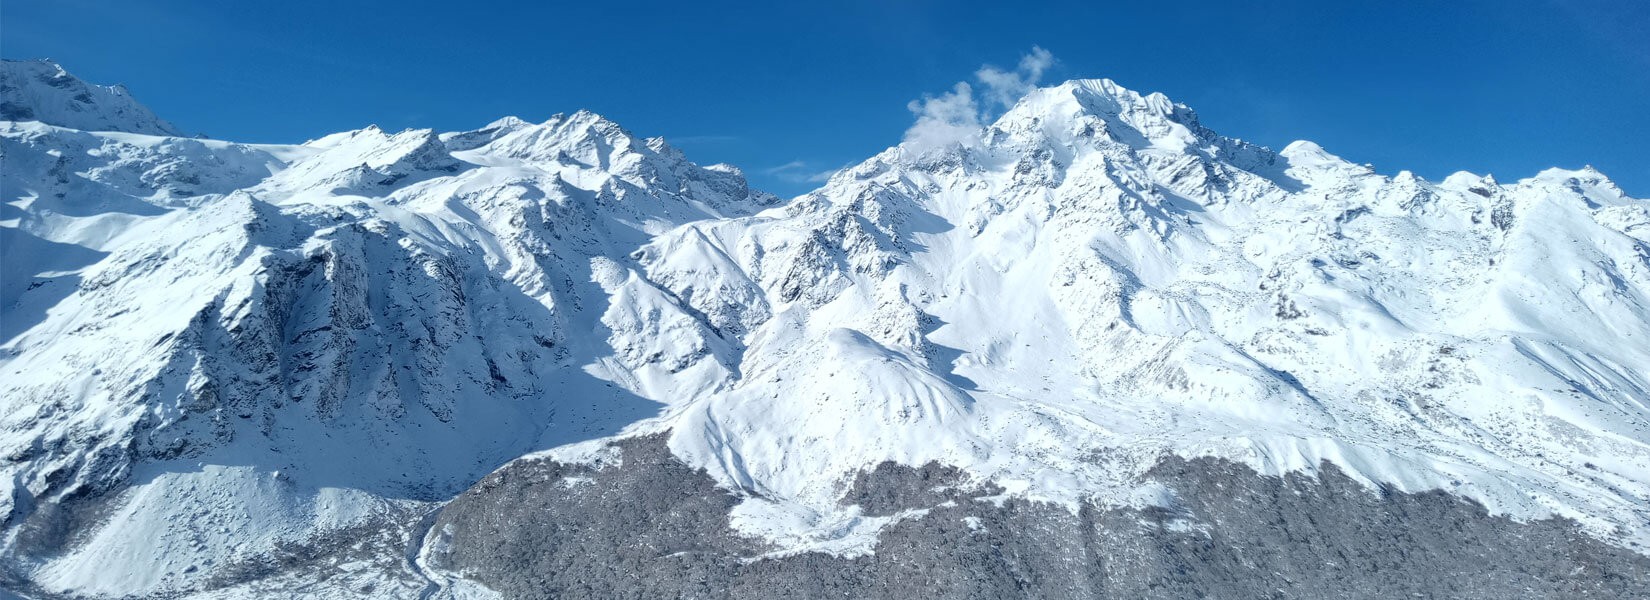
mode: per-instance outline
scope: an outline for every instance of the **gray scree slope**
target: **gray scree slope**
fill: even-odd
[[[623,465],[600,469],[545,460],[519,461],[491,475],[443,509],[430,535],[430,567],[479,582],[511,598],[1081,598],[1650,598],[1650,558],[1588,538],[1563,519],[1522,523],[1488,515],[1481,505],[1439,491],[1413,494],[1365,488],[1326,462],[1318,475],[1263,476],[1240,464],[1214,459],[1164,458],[1148,476],[1171,490],[1178,503],[1172,508],[1123,509],[1086,505],[1075,515],[1060,507],[992,496],[1001,490],[969,484],[963,474],[936,464],[915,468],[885,463],[857,478],[843,498],[875,516],[924,509],[884,530],[873,554],[852,559],[814,553],[755,559],[769,549],[730,530],[726,514],[739,499],[671,455],[662,435],[618,441]]]

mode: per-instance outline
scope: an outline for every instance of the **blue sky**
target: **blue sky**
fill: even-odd
[[[987,63],[1011,67],[1035,45],[1051,52],[1055,60],[1042,82],[1105,76],[1142,92],[1159,91],[1198,110],[1205,124],[1220,132],[1279,148],[1295,139],[1313,139],[1331,151],[1389,174],[1406,168],[1436,180],[1456,170],[1493,173],[1505,181],[1530,175],[1547,166],[1597,166],[1639,198],[1650,195],[1650,2],[1634,0],[1560,0],[1147,2],[999,3],[899,1],[723,3],[653,2],[518,3],[508,2],[259,2],[15,0],[0,5],[0,53],[9,58],[51,57],[90,82],[127,84],[141,100],[185,129],[236,141],[291,142],[358,127],[472,129],[509,113],[535,121],[584,107],[610,117],[638,134],[667,136],[699,163],[730,162],[744,168],[758,185],[786,196],[813,188],[808,177],[862,159],[896,142],[913,121],[910,101],[948,90]]]

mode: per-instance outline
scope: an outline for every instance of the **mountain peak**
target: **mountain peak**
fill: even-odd
[[[1280,151],[1280,155],[1289,160],[1292,165],[1299,166],[1314,166],[1328,164],[1342,164],[1347,162],[1340,157],[1330,153],[1317,143],[1306,140],[1296,140]]]
[[[1132,113],[1143,113],[1176,120],[1195,122],[1195,114],[1189,107],[1175,102],[1162,93],[1154,92],[1144,94],[1121,85],[1110,78],[1076,79],[1035,91],[1027,96],[1027,101],[1076,101],[1084,113],[1096,115],[1124,115]]]
[[[1180,149],[1203,145],[1208,141],[1226,145],[1227,140],[1201,126],[1194,111],[1160,93],[1142,94],[1108,79],[1078,79],[1047,87],[1033,89],[990,126],[1017,137],[1028,134],[1064,146],[1077,142],[1079,138],[1101,137],[1138,148],[1153,147]]]
[[[172,124],[158,117],[146,107],[136,101],[122,85],[104,86],[85,83],[51,59],[20,60],[0,59],[0,121],[37,121],[52,125],[89,131],[113,131],[168,136],[183,136]]]
[[[1091,79],[1077,79],[1069,80],[1054,87],[1058,89],[1069,90],[1076,93],[1084,93],[1111,98],[1120,102],[1147,102],[1164,107],[1172,106],[1173,102],[1161,93],[1153,92],[1144,94],[1124,86],[1109,78],[1093,78]]]

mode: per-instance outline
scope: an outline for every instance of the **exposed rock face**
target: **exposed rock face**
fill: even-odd
[[[1369,489],[1326,462],[1315,477],[1300,473],[1275,478],[1223,459],[1166,457],[1145,476],[1169,502],[1167,507],[1110,508],[1086,502],[1074,512],[1064,507],[999,496],[1002,491],[935,463],[917,468],[885,463],[858,477],[843,497],[870,515],[905,515],[883,530],[872,554],[852,558],[816,553],[770,555],[767,543],[739,536],[728,525],[728,513],[738,499],[668,452],[661,435],[617,441],[620,457],[603,467],[528,458],[499,470],[443,508],[426,543],[426,564],[455,577],[470,578],[509,598],[1149,598],[1642,598],[1650,593],[1650,558],[1594,541],[1564,519],[1520,522],[1492,515],[1470,500],[1440,492],[1413,494]]]

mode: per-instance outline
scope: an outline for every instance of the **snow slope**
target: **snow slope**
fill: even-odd
[[[182,139],[123,94],[95,95],[80,112],[57,111],[60,89],[105,89],[37,74],[49,63],[4,62],[8,121],[0,122],[4,196],[0,360],[0,505],[4,580],[40,591],[111,595],[201,591],[263,573],[269,555],[365,527],[400,527],[507,461],[536,451],[581,459],[604,438],[669,431],[672,452],[743,495],[732,525],[785,551],[867,552],[890,517],[866,517],[838,502],[854,474],[887,460],[916,465],[935,459],[1029,499],[1133,505],[1160,501],[1136,479],[1166,454],[1234,458],[1268,473],[1315,469],[1325,459],[1369,485],[1448,490],[1519,518],[1571,516],[1596,537],[1625,546],[1650,540],[1650,201],[1628,198],[1599,172],[1551,170],[1510,185],[1463,172],[1439,183],[1351,164],[1306,141],[1276,152],[1209,132],[1186,106],[1094,79],[1034,90],[994,123],[945,146],[896,145],[788,204],[749,187],[735,167],[695,165],[659,138],[642,139],[587,111],[533,124],[509,117],[470,132],[354,130],[287,147]]]

